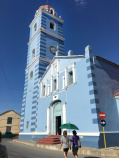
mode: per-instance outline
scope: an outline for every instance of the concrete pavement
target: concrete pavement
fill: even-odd
[[[78,153],[81,154],[96,156],[101,157],[113,157],[111,158],[115,157],[119,157],[119,147],[111,147],[106,149],[108,150],[103,149],[99,149],[87,147],[83,147],[79,149]],[[36,144],[36,142],[34,141],[22,140],[14,139],[13,142],[15,142],[27,145],[36,147],[41,148],[45,148],[51,150],[62,151],[62,149],[60,149],[60,144],[54,145],[48,145]],[[71,150],[68,151],[71,152]]]

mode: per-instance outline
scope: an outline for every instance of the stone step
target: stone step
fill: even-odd
[[[62,136],[60,135],[50,135],[47,137],[53,137],[60,138]]]
[[[61,135],[50,135],[50,136],[40,139],[38,139],[40,140],[35,143],[40,144],[44,144],[51,145],[56,144],[60,144],[60,138],[59,140],[60,136]]]
[[[57,138],[44,138],[41,140],[45,141],[53,141],[51,140],[56,141],[61,141]],[[38,139],[40,140],[42,139]]]

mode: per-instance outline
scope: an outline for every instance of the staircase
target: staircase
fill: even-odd
[[[52,145],[56,144],[60,144],[60,139],[58,139],[62,136],[60,135],[48,135],[50,136],[40,139],[38,139],[40,140],[35,143],[39,144]]]

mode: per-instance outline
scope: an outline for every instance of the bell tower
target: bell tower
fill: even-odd
[[[47,67],[50,63],[54,56],[56,55],[57,47],[58,45],[58,51],[57,55],[59,56],[63,56],[64,54],[64,48],[63,27],[63,21],[60,16],[58,17],[56,12],[54,8],[53,8],[48,5],[43,5],[45,6],[40,6],[38,10],[36,12],[34,18],[29,26],[30,28],[30,33],[28,45],[28,50],[26,67],[25,72],[25,80],[23,98],[21,114],[21,116],[20,133],[24,133],[31,132],[35,131],[36,125],[37,119],[36,121],[38,98],[39,94],[38,85],[39,78],[43,75]]]

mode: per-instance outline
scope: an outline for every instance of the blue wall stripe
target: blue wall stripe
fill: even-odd
[[[35,128],[31,128],[32,133],[34,130],[35,132]]]
[[[33,95],[33,99],[38,97],[37,96],[36,94],[34,97]]]
[[[87,60],[86,58],[86,63],[91,62],[93,62],[93,59],[89,58]]]
[[[99,119],[95,118],[96,119],[92,119],[93,124],[99,124]]]
[[[37,112],[35,111],[34,111],[30,114],[35,114]]]
[[[37,118],[34,116],[35,117],[31,117],[31,120],[33,120]]]
[[[93,73],[91,73],[87,75],[88,78],[95,77],[95,74]]]
[[[33,92],[33,94],[37,93],[37,90]]]
[[[99,101],[98,99],[90,99],[90,103],[93,104],[97,103],[98,105]]]
[[[34,83],[34,85],[38,84],[38,81]]]
[[[31,125],[35,125],[35,122],[32,122]]]
[[[46,42],[42,42],[42,41],[39,43],[46,45]]]
[[[89,93],[90,95],[94,94],[98,94],[98,91],[96,90],[90,90]]]
[[[21,122],[24,122],[24,119],[22,119]]]
[[[24,113],[23,115],[20,116],[23,117],[24,117]]]
[[[97,83],[95,81],[91,81],[87,84],[90,86],[93,86],[91,85],[96,86],[97,86]]]
[[[37,103],[37,100],[36,100],[32,102],[32,104]]]
[[[94,70],[94,66],[89,66],[88,65],[87,70]]]
[[[100,109],[98,108],[93,108],[92,110],[91,108],[91,113],[95,114],[93,113],[99,113],[100,111]]]
[[[37,108],[36,107],[36,105],[31,108],[33,109]]]

